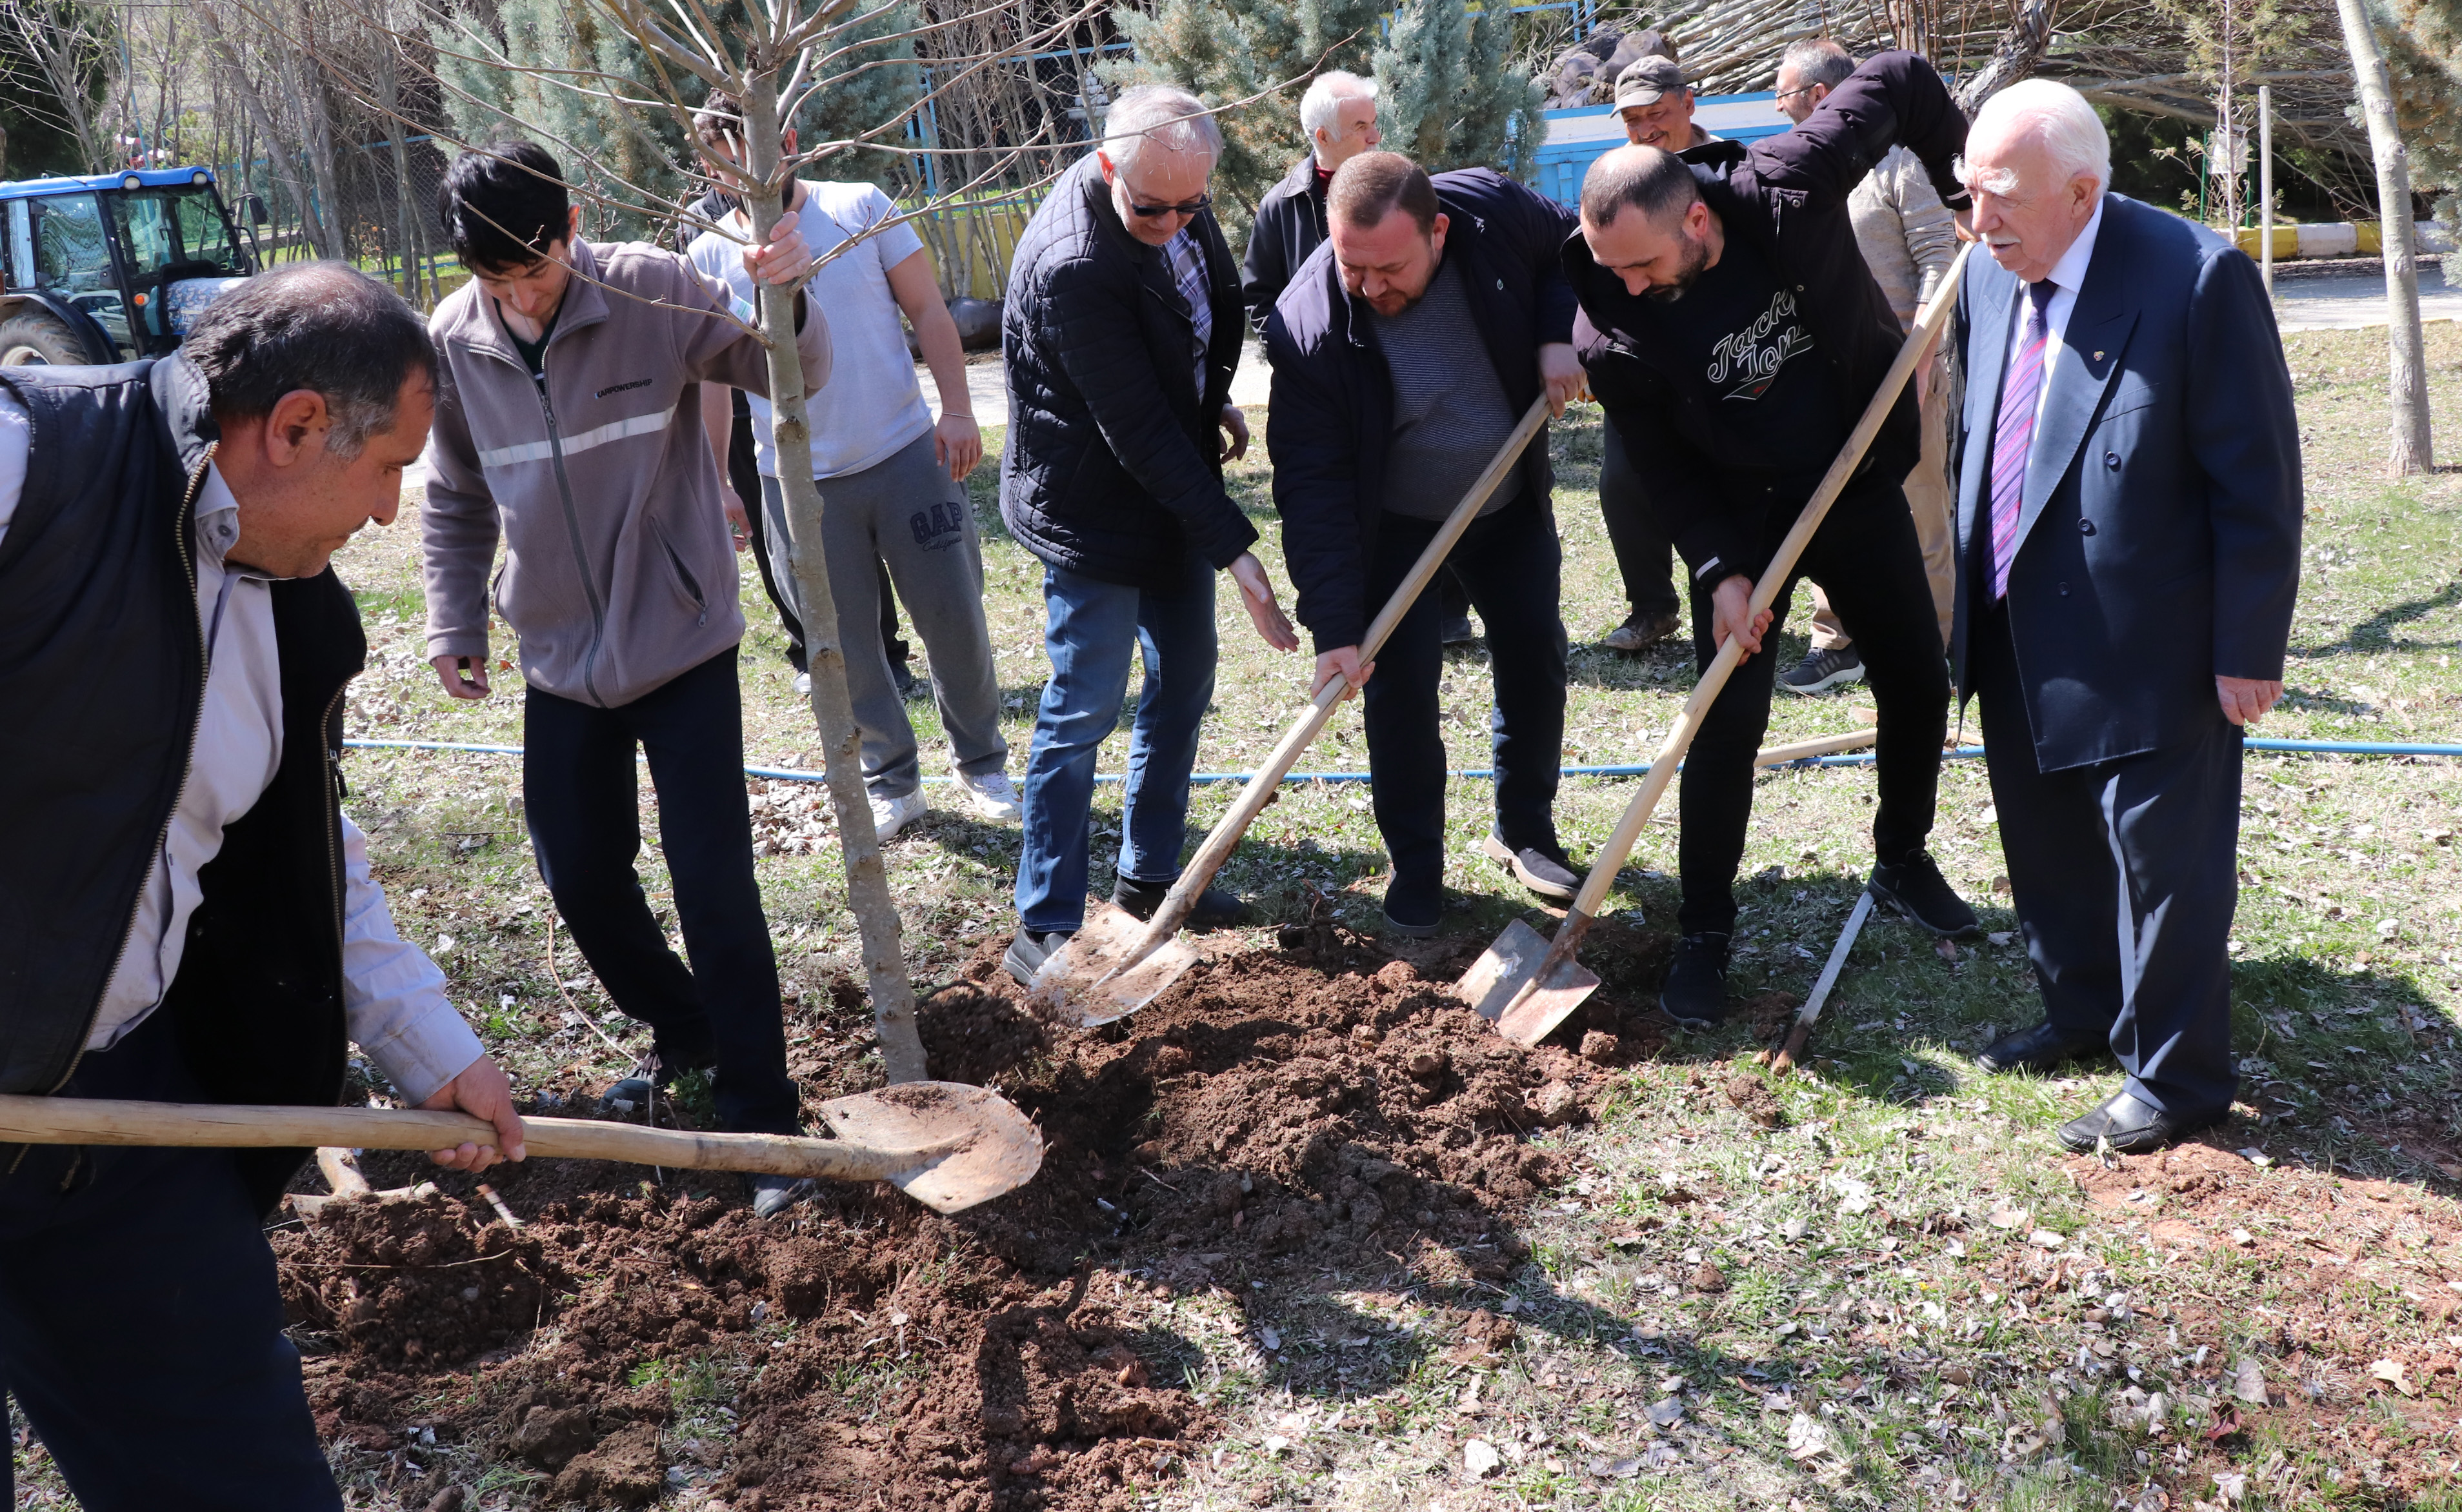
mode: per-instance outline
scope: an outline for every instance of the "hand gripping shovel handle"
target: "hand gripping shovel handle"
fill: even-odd
[[[462,1112],[276,1105],[181,1104],[0,1094],[0,1143],[151,1146],[259,1147],[331,1147],[431,1151],[468,1142],[495,1145],[500,1137],[492,1124]],[[835,1140],[764,1134],[674,1131],[591,1120],[530,1116],[524,1120],[528,1155],[599,1159],[680,1168],[741,1171],[858,1181],[888,1179],[965,1141],[943,1141],[937,1147],[885,1150]]]
[[[1338,676],[1317,693],[1185,867],[1135,945],[1111,975],[1126,974],[1172,939],[1253,820],[1272,799],[1283,779],[1320,732],[1349,687]],[[1362,665],[1371,662],[1442,564],[1453,547],[1514,466],[1549,417],[1549,402],[1544,394],[1529,406],[1516,427],[1433,537],[1368,629],[1359,649]]]
[[[1652,764],[1649,773],[1604,847],[1596,854],[1567,917],[1556,931],[1545,958],[1502,1011],[1507,1013],[1572,957],[1711,707],[1744,653],[1732,635],[1721,645]],[[1896,357],[1852,432],[1756,584],[1747,610],[1748,622],[1770,606],[1837,497],[1851,479],[1919,361],[1927,356],[1954,305],[1966,262],[1976,244],[1964,242],[1930,303],[1924,307]]]

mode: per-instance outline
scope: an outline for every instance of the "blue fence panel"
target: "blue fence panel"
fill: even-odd
[[[1533,187],[1567,206],[1577,204],[1582,180],[1592,161],[1628,140],[1621,121],[1611,104],[1543,112],[1548,126],[1546,142],[1540,148]],[[1777,108],[1773,92],[1696,97],[1695,122],[1703,129],[1720,138],[1747,142],[1786,131],[1792,124]]]

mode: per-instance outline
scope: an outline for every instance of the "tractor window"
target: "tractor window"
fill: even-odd
[[[127,190],[109,197],[134,280],[140,282],[169,268],[182,267],[185,275],[238,275],[246,270],[229,238],[226,223],[209,190],[200,187]]]
[[[72,294],[114,291],[116,282],[96,194],[85,193],[36,198],[29,202],[32,226],[30,239],[34,251],[36,281],[40,286]]]

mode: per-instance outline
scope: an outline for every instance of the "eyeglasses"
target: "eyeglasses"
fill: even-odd
[[[1794,90],[1779,92],[1772,97],[1774,101],[1786,99],[1798,95],[1806,94],[1822,86],[1816,83],[1815,85],[1802,86]]]
[[[1156,219],[1168,216],[1193,217],[1210,207],[1212,201],[1211,194],[1204,194],[1192,201],[1174,204],[1131,204],[1128,208],[1133,216],[1143,219]]]

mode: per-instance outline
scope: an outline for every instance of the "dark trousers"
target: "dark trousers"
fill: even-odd
[[[1950,682],[1911,516],[1896,485],[1861,489],[1838,501],[1803,553],[1795,575],[1818,581],[1856,636],[1878,713],[1878,804],[1873,826],[1875,859],[1895,865],[1922,848],[1933,823]],[[1776,599],[1763,651],[1739,665],[1703,720],[1680,775],[1681,929],[1686,933],[1731,933],[1738,909],[1731,887],[1745,845],[1755,777],[1754,759],[1765,734],[1778,659],[1775,637],[1782,627],[1796,579]],[[1696,665],[1706,669],[1718,649],[1712,637],[1714,583],[1695,582],[1691,590]],[[1771,510],[1762,551],[1773,552],[1800,511],[1793,506]]]
[[[751,418],[742,391],[734,391],[734,418],[727,466],[729,486],[745,507],[748,540],[766,594],[778,615],[788,638],[787,659],[799,673],[808,670],[802,624],[795,610],[791,586],[782,590],[783,560],[773,565],[764,510],[762,477],[758,469]],[[911,650],[899,637],[896,601],[885,563],[878,565],[881,642],[893,665],[908,661]]]
[[[1498,832],[1513,848],[1556,845],[1552,805],[1559,783],[1568,643],[1559,613],[1561,553],[1551,511],[1542,498],[1526,496],[1470,525],[1449,556],[1485,627],[1494,693],[1490,716]],[[1393,864],[1395,882],[1434,886],[1442,878],[1446,765],[1438,702],[1441,612],[1435,594],[1422,592],[1375,658],[1375,670],[1363,692],[1375,818]],[[1382,517],[1369,572],[1367,602],[1381,609],[1439,528],[1439,523],[1389,513]]]
[[[1612,419],[1604,424],[1604,446],[1599,484],[1602,515],[1632,614],[1672,615],[1678,609],[1674,572],[1674,556],[1671,542],[1645,502],[1637,473]]]
[[[524,772],[526,813],[541,874],[575,943],[621,1012],[653,1027],[658,1056],[669,1070],[714,1065],[714,1100],[723,1128],[740,1132],[792,1133],[800,1127],[800,1096],[787,1070],[779,980],[754,871],[745,782],[737,651],[731,647],[632,703],[604,709],[530,688],[527,695]],[[660,844],[691,967],[671,950],[634,871],[642,845],[637,817],[637,745],[646,755],[659,806]]]
[[[342,1506],[304,1395],[298,1353],[287,1338],[273,1259],[227,1150],[32,1146],[0,1183],[0,1374],[86,1512],[335,1512]],[[86,1056],[62,1096],[196,1101],[200,1093],[179,1060],[177,1029],[158,1013],[106,1052]],[[0,1456],[0,1505],[15,1505],[7,1456]]]
[[[2004,601],[1976,616],[1970,633],[1969,670],[1976,695],[2014,902],[2050,1023],[2070,1034],[2106,1038],[2129,1077],[2127,1089],[2150,1106],[2185,1115],[2226,1108],[2238,1090],[2231,1050],[2229,933],[2236,899],[2236,848],[2243,737],[2215,708],[2211,730],[2192,744],[2052,772],[2040,770]]]

